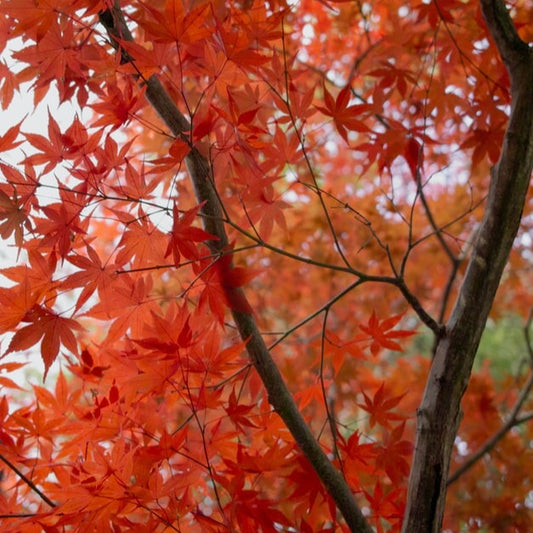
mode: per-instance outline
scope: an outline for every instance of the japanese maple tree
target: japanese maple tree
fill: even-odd
[[[214,532],[527,531],[533,520],[533,398],[533,345],[529,338],[533,304],[531,288],[532,197],[527,192],[533,166],[533,6],[530,0],[371,2],[323,0],[280,1],[242,0],[3,0],[0,7],[0,106],[14,106],[16,93],[26,94],[27,114],[18,124],[0,124],[0,235],[13,251],[13,263],[2,268],[0,331],[3,337],[0,365],[0,532]],[[497,375],[488,363],[471,372],[482,333],[491,312],[494,322],[508,312],[524,320],[523,360]],[[28,384],[15,377],[26,361],[24,353],[41,354],[45,382]],[[46,107],[47,127],[34,130],[31,115]],[[54,92],[60,97],[57,109],[48,102]],[[65,124],[62,107],[75,110]]]

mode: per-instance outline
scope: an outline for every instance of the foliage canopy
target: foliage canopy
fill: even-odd
[[[348,531],[363,523],[361,531],[400,531],[405,513],[411,465],[416,432],[416,412],[454,329],[471,265],[482,264],[483,229],[499,196],[498,175],[512,150],[512,135],[505,136],[511,110],[523,101],[507,56],[495,34],[491,12],[524,57],[524,79],[533,81],[531,0],[516,0],[507,11],[499,0],[461,1],[207,0],[3,0],[0,9],[0,49],[12,59],[0,63],[0,105],[7,110],[18,92],[27,92],[29,116],[56,90],[61,104],[76,110],[67,124],[60,122],[61,108],[48,110],[46,132],[30,131],[31,119],[0,127],[0,236],[16,248],[19,262],[0,271],[7,281],[0,290],[0,334],[5,334],[0,379],[1,532],[199,532]],[[451,454],[451,474],[443,526],[450,530],[526,531],[533,520],[532,416],[533,353],[528,334],[533,298],[531,287],[532,198],[525,197],[533,156],[532,140],[523,143],[522,197],[503,196],[512,211],[524,214],[491,312],[495,320],[509,311],[524,321],[523,365],[508,365],[514,371],[495,377],[486,363],[469,378],[472,361],[493,295],[463,322],[480,333],[465,350],[466,367],[455,374],[457,406],[468,382],[462,405],[464,414]],[[24,365],[20,352],[40,350],[46,375],[56,358],[62,362],[57,376],[23,389],[10,374]],[[406,349],[419,331],[430,331],[435,350],[428,354]],[[446,487],[447,459],[437,482]],[[494,249],[517,233],[489,242]],[[440,528],[440,511],[435,509],[432,527]],[[531,117],[523,113],[524,128],[533,129]],[[418,499],[410,494],[409,517]]]

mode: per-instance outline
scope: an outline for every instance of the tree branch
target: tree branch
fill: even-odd
[[[269,401],[289,429],[296,442],[313,467],[336,504],[351,530],[363,533],[371,533],[372,529],[360,510],[350,489],[342,475],[332,464],[316,440],[302,416],[277,367],[270,354],[251,313],[232,310],[232,314],[242,339],[247,341],[247,352],[267,391]],[[211,166],[207,160],[194,146],[186,134],[190,129],[190,124],[176,106],[158,79],[153,75],[147,80],[143,80],[146,85],[146,97],[173,134],[188,143],[191,149],[186,159],[188,169],[198,202],[203,204],[201,213],[205,230],[219,239],[206,242],[213,254],[224,252],[228,244],[220,203],[213,183]],[[121,12],[119,2],[115,0],[114,7],[102,13],[100,19],[107,31],[114,47],[122,54],[122,58],[134,65],[134,60],[121,49],[120,40],[132,41],[132,37]],[[239,299],[245,301],[244,292],[240,288],[234,289]]]
[[[56,504],[49,498],[27,477],[13,464],[7,459],[4,455],[0,454],[0,460],[3,462],[23,481],[45,502],[51,507],[56,507]],[[27,516],[32,516],[31,514]]]
[[[486,454],[490,452],[497,444],[508,432],[512,428],[523,422],[518,416],[519,411],[529,394],[533,385],[533,371],[522,388],[518,399],[514,407],[507,420],[497,432],[491,437],[473,454],[448,478],[447,485],[449,486],[457,480],[467,471],[480,459]]]

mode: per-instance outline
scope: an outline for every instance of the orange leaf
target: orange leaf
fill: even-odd
[[[75,320],[64,318],[44,308],[40,307],[34,310],[31,324],[18,330],[12,338],[6,353],[29,349],[41,340],[41,354],[45,367],[44,378],[46,378],[47,372],[57,356],[61,345],[62,345],[73,354],[77,354],[77,341],[73,331],[81,331],[81,327]]]
[[[330,94],[324,85],[324,93],[325,107],[321,106],[315,106],[325,114],[333,118],[338,131],[348,144],[348,135],[347,130],[363,132],[371,132],[370,128],[362,121],[360,117],[371,109],[371,106],[367,104],[349,105],[351,94],[351,87],[348,85],[339,92],[336,99]]]
[[[384,387],[384,382],[382,384],[371,399],[363,390],[362,393],[365,400],[364,404],[358,403],[359,407],[370,413],[370,427],[373,427],[377,423],[385,427],[390,427],[391,421],[405,420],[408,415],[395,413],[390,411],[397,406],[405,394],[397,396],[387,396]]]
[[[17,137],[19,136],[20,128],[22,121],[16,125],[10,128],[2,135],[0,135],[0,152],[3,152],[11,150],[21,144],[24,141],[16,141]]]
[[[360,329],[371,337],[372,341],[371,346],[371,351],[373,355],[377,355],[382,348],[386,348],[395,351],[403,351],[401,345],[391,339],[408,337],[416,333],[415,331],[403,330],[392,330],[398,323],[404,315],[403,313],[381,321],[377,317],[374,311],[369,320],[367,325],[359,325]]]
[[[173,225],[170,239],[164,256],[167,257],[172,254],[175,266],[179,266],[180,262],[181,254],[186,258],[192,260],[197,259],[201,256],[195,243],[203,242],[209,240],[219,240],[216,236],[212,235],[201,229],[192,225],[198,215],[201,206],[198,206],[180,215],[176,202],[173,207]]]

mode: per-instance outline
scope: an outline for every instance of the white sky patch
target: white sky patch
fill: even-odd
[[[301,41],[303,45],[309,45],[315,37],[315,32],[313,27],[310,23],[306,23],[303,28],[302,31],[302,39]]]

